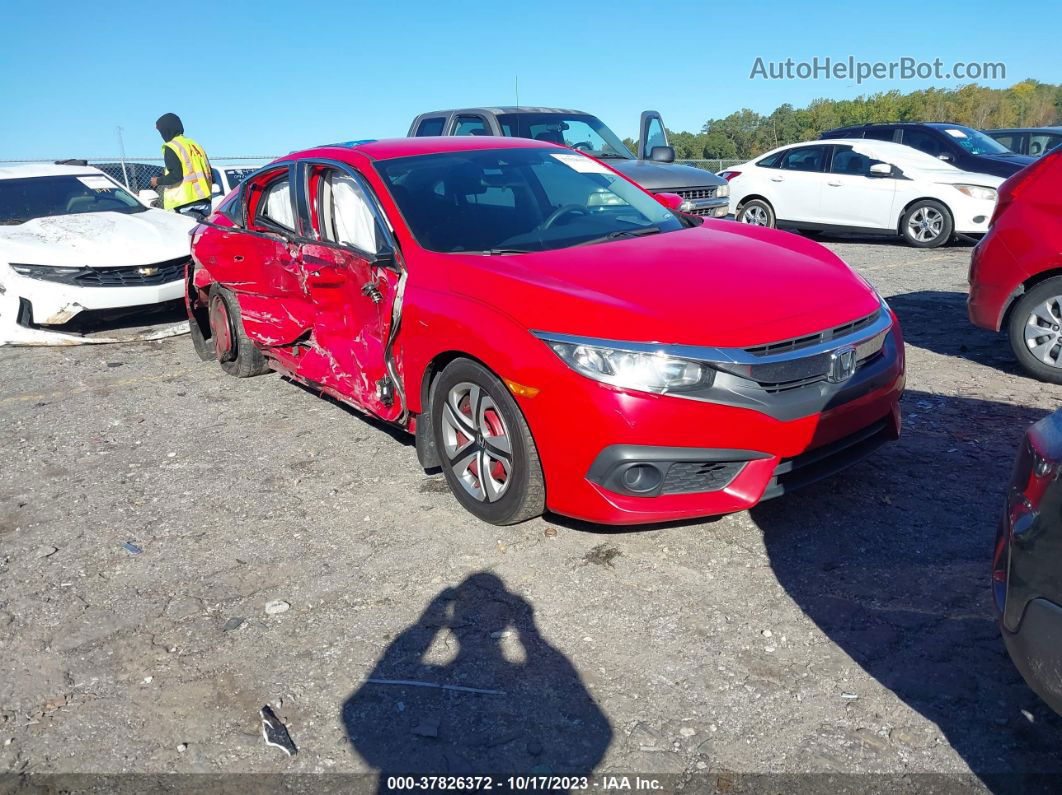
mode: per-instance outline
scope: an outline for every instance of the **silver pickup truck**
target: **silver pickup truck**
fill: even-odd
[[[617,135],[595,116],[577,110],[519,106],[443,110],[421,114],[414,119],[407,136],[491,135],[528,138],[567,146],[606,161],[609,165],[648,191],[655,193],[667,192],[680,195],[684,200],[681,210],[690,214],[723,218],[728,213],[729,193],[726,181],[706,170],[674,163],[675,151],[668,143],[666,129],[658,112],[646,111],[641,114],[637,157],[629,151]]]

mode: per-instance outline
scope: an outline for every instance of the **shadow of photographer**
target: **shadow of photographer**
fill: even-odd
[[[613,739],[610,723],[582,682],[571,662],[539,634],[531,604],[507,589],[499,577],[481,571],[437,595],[414,623],[394,639],[364,682],[343,704],[341,716],[350,744],[380,775],[381,786],[389,776],[418,774],[451,775],[502,774],[591,775]]]

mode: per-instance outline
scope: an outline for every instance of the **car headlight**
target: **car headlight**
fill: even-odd
[[[729,184],[725,184],[718,187],[716,193],[716,197],[727,197],[730,195]]]
[[[992,188],[982,186],[965,184],[955,184],[953,187],[964,194],[974,199],[983,200],[995,201],[997,197],[997,191]]]
[[[708,386],[714,381],[714,370],[695,361],[667,356],[659,353],[643,353],[621,350],[604,346],[545,340],[555,353],[574,370],[592,379],[627,389],[657,393],[681,391]]]

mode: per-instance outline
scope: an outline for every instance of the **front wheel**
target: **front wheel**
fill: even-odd
[[[1022,296],[1011,311],[1008,330],[1011,346],[1019,362],[1025,370],[1038,379],[1049,383],[1062,384],[1062,277],[1053,277],[1037,285]]]
[[[545,507],[545,487],[536,446],[520,408],[500,380],[482,365],[467,359],[458,359],[447,366],[432,385],[431,421],[441,465],[449,487],[461,505],[481,520],[498,525],[514,524],[540,515]]]
[[[760,199],[754,199],[746,202],[740,207],[736,216],[736,220],[750,225],[774,228],[776,221],[774,211],[769,203]]]
[[[954,227],[951,213],[942,203],[932,200],[920,200],[909,206],[902,219],[900,231],[905,241],[912,246],[922,248],[935,248],[945,244],[951,239]]]

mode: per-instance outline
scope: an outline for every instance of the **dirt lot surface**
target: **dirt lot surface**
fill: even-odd
[[[506,529],[479,523],[458,507],[439,476],[425,476],[408,441],[276,376],[236,381],[195,358],[187,337],[149,343],[0,352],[0,772],[372,772],[410,769],[419,760],[435,772],[482,770],[715,774],[717,784],[732,773],[867,772],[964,774],[1015,771],[1062,771],[1062,725],[1025,686],[1004,653],[992,615],[988,571],[995,526],[1016,446],[1025,426],[1059,405],[1062,390],[1020,375],[1003,338],[970,327],[965,316],[966,245],[926,253],[890,243],[829,240],[828,244],[878,287],[905,322],[909,367],[904,436],[846,474],[753,510],[712,521],[620,531],[549,517]],[[259,709],[267,703],[285,721],[299,750],[291,759],[261,737]],[[367,681],[410,680],[488,692]]]

